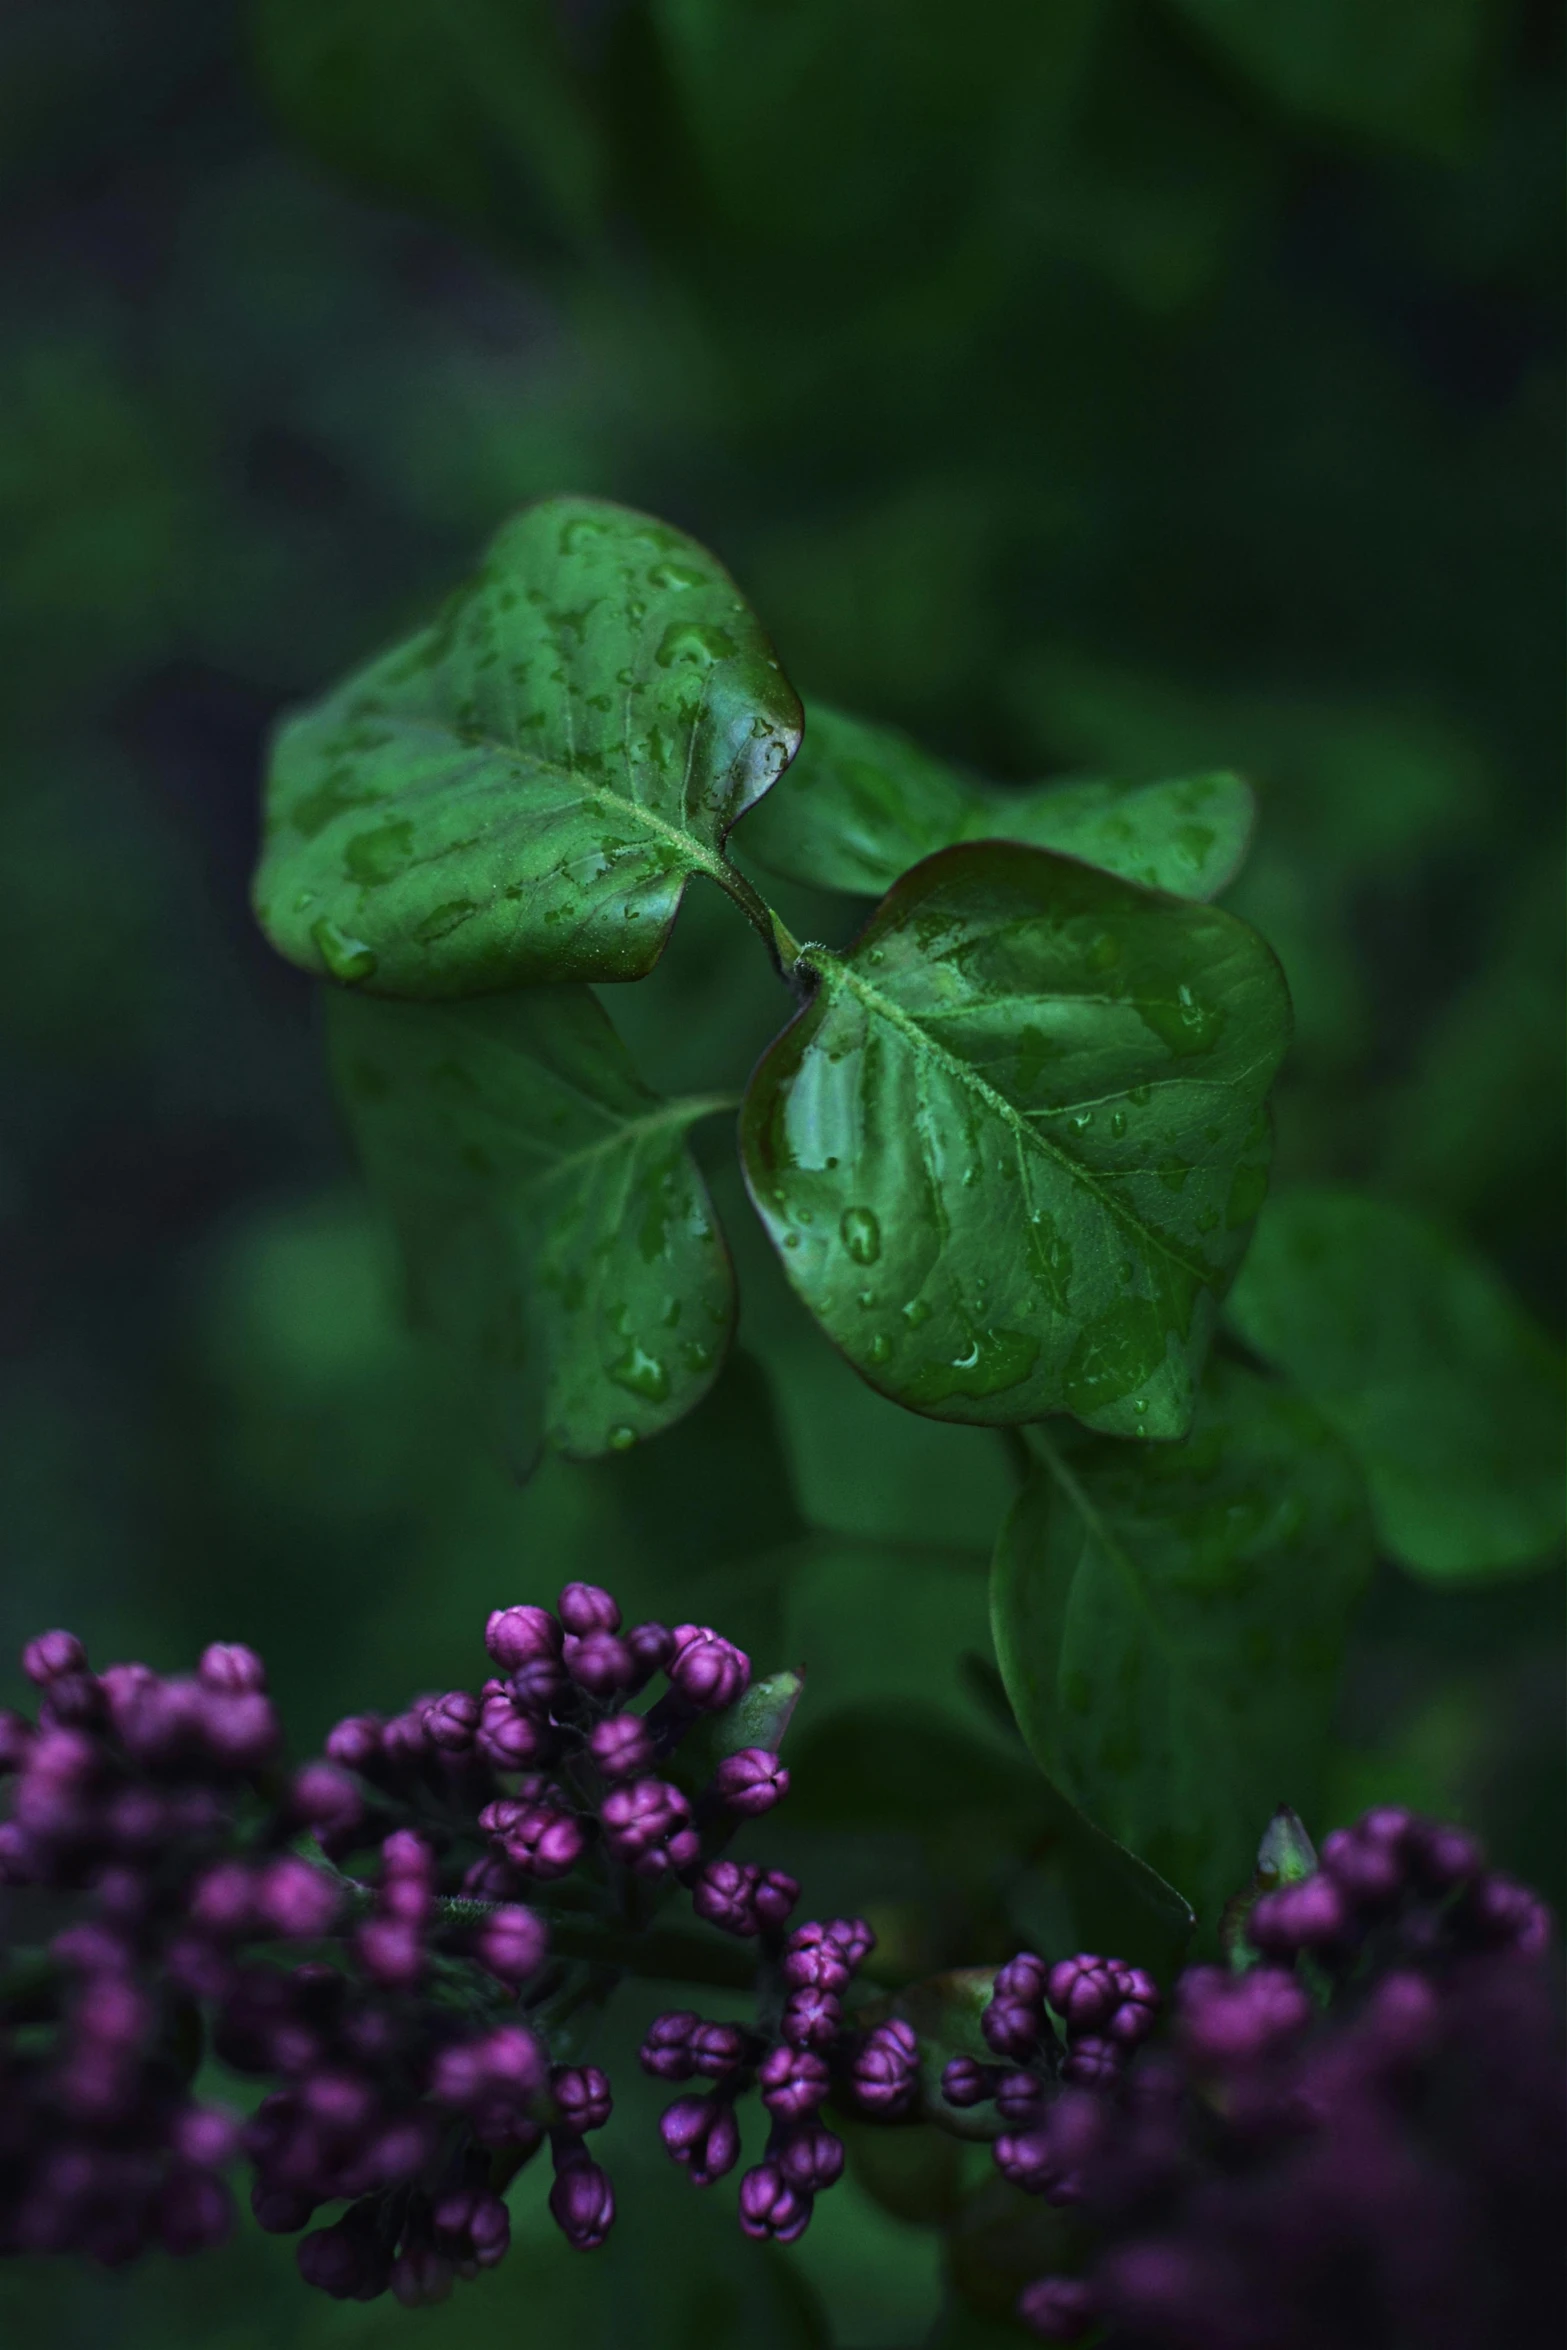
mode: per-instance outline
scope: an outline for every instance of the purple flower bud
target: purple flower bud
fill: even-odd
[[[723,1759],[716,1774],[716,1790],[725,1807],[744,1816],[758,1816],[773,1808],[789,1792],[790,1774],[776,1753],[760,1748],[746,1748]]]
[[[1022,2133],[1005,2132],[992,2143],[994,2160],[1003,2177],[1028,2193],[1041,2194],[1056,2179],[1057,2169],[1048,2132],[1039,2127]]]
[[[539,1881],[548,1881],[567,1875],[581,1857],[586,1839],[582,1824],[572,1815],[551,1805],[537,1804],[528,1807],[508,1828],[502,1840],[507,1859],[516,1867]]]
[[[258,2177],[253,2183],[250,2192],[250,2205],[257,2223],[265,2233],[294,2234],[307,2225],[316,2208],[316,2202],[303,2192],[270,2184]],[[317,2281],[307,2273],[301,2260],[301,2271],[311,2283]],[[330,2255],[311,2256],[317,2258],[328,2259]]]
[[[451,2260],[461,2263],[470,2261],[481,2270],[497,2265],[509,2247],[510,2221],[508,2209],[500,2197],[484,2189],[466,2188],[447,2192],[432,2208],[431,2220],[439,2249]]]
[[[432,1884],[434,1875],[434,1856],[430,1846],[416,1830],[399,1828],[382,1839],[381,1850],[383,1880],[412,1879],[424,1884]]]
[[[844,2143],[820,2123],[805,2123],[783,2132],[776,2148],[776,2160],[788,2183],[798,2194],[813,2195],[834,2185],[842,2175],[845,2159]]]
[[[911,2026],[899,2018],[874,2027],[855,2057],[852,2069],[853,2089],[861,2109],[883,2115],[903,2111],[913,2100],[918,2082],[918,2042]]]
[[[1419,1822],[1407,1838],[1413,1867],[1422,1884],[1436,1892],[1445,1892],[1480,1875],[1484,1865],[1484,1854],[1477,1840],[1459,1827]]]
[[[776,1869],[763,1870],[751,1896],[751,1904],[761,1927],[775,1930],[781,1928],[798,1902],[800,1887],[792,1877]]]
[[[1040,2278],[1025,2287],[1016,2305],[1021,2322],[1046,2342],[1071,2343],[1080,2340],[1094,2321],[1095,2305],[1091,2287],[1077,2278]]]
[[[603,2071],[593,2066],[553,2069],[550,2082],[558,2111],[559,2125],[577,2135],[601,2129],[610,2118],[612,2103],[610,2083]]]
[[[572,1680],[592,1697],[603,1698],[630,1690],[638,1679],[636,1661],[630,1646],[609,1631],[595,1631],[582,1638],[567,1637],[564,1646],[564,1665]]]
[[[716,2081],[724,2078],[740,2064],[746,2052],[747,2036],[741,2027],[733,2024],[696,2020],[690,2036],[692,2070]]]
[[[619,1631],[622,1619],[619,1605],[606,1589],[576,1580],[563,1588],[558,1601],[558,1615],[566,1633],[581,1638],[600,1632],[613,1634]]]
[[[60,1675],[47,1684],[39,1703],[39,1720],[42,1725],[91,1728],[101,1724],[107,1710],[102,1686],[96,1676],[85,1672]]]
[[[241,1643],[212,1643],[204,1650],[197,1667],[198,1678],[210,1688],[226,1691],[264,1691],[267,1685],[264,1662],[254,1650]]]
[[[666,2149],[685,2170],[693,2186],[708,2187],[732,2170],[740,2155],[740,2134],[731,2101],[720,2093],[706,2097],[682,2099],[663,2116],[660,2126]]]
[[[308,1938],[327,1933],[339,1913],[341,1898],[338,1887],[318,1869],[301,1858],[287,1854],[269,1863],[262,1871],[256,1885],[257,1915],[278,1935],[294,1938]]]
[[[723,1930],[741,1937],[753,1936],[761,1929],[756,1907],[761,1874],[753,1865],[718,1859],[704,1869],[691,1890],[694,1913]]]
[[[172,1806],[160,1794],[145,1786],[129,1786],[110,1799],[105,1811],[105,1818],[110,1838],[118,1849],[136,1857],[144,1856],[167,1844],[179,1830]]]
[[[1023,2071],[1013,2071],[1004,2074],[996,2086],[994,2094],[998,2115],[1012,2125],[1025,2125],[1035,2119],[1043,2097],[1043,2086],[1033,2073]]]
[[[299,2272],[305,2281],[337,2299],[372,2300],[387,2288],[391,2267],[390,2257],[378,2238],[371,2215],[356,2219],[357,2207],[336,2224],[302,2237],[295,2254]]]
[[[595,1725],[589,1734],[588,1746],[595,1764],[606,1779],[616,1781],[645,1774],[654,1758],[653,1740],[642,1717],[629,1711],[611,1716]]]
[[[531,1658],[560,1655],[563,1628],[548,1610],[532,1605],[520,1605],[493,1611],[487,1621],[484,1638],[487,1652],[502,1672],[513,1673]]]
[[[190,2103],[181,2108],[170,2127],[170,2143],[183,2159],[199,2168],[213,2170],[224,2168],[238,2156],[241,2146],[241,2126],[240,2117],[226,2108]]]
[[[1509,1947],[1526,1957],[1538,1957],[1549,1947],[1552,1937],[1552,1918],[1548,1907],[1527,1888],[1494,1871],[1483,1876],[1467,1890],[1461,1914],[1464,1926],[1481,1945]]]
[[[1123,2049],[1113,2039],[1092,2035],[1083,2035],[1072,2039],[1061,2067],[1063,2079],[1085,2088],[1105,2089],[1111,2086],[1120,2078],[1125,2062]]]
[[[1145,1972],[1116,1961],[1110,1965],[1119,2001],[1111,2012],[1103,2028],[1106,2035],[1123,2048],[1131,2048],[1142,2042],[1152,2030],[1161,2004],[1159,1992],[1151,1977]]]
[[[549,2207],[558,2227],[575,2250],[593,2250],[604,2242],[615,2216],[615,2203],[609,2178],[579,2147],[566,2154],[556,2151],[557,2173],[549,2195]]]
[[[609,1849],[618,1860],[633,1861],[689,1823],[689,1805],[677,1787],[650,1776],[613,1789],[604,1799],[599,1815]]]
[[[625,1636],[636,1665],[638,1687],[642,1686],[654,1673],[662,1668],[673,1649],[673,1636],[666,1627],[655,1622],[647,1622],[631,1628]]]
[[[432,2244],[415,2242],[405,2245],[393,2260],[390,2277],[391,2291],[401,2305],[410,2308],[435,2306],[449,2297],[455,2282],[455,2270],[451,2261]]]
[[[263,1765],[281,1744],[281,1727],[271,1701],[258,1690],[208,1691],[200,1710],[200,1727],[208,1750],[217,1760],[236,1770],[251,1771]]]
[[[688,1624],[676,1627],[672,1636],[672,1648],[665,1667],[669,1680],[689,1704],[703,1711],[719,1711],[734,1703],[749,1684],[750,1664],[746,1654],[707,1627]]]
[[[64,1630],[52,1630],[36,1636],[26,1644],[22,1653],[22,1668],[28,1679],[41,1688],[60,1676],[84,1671],[87,1664],[86,1652],[80,1640],[73,1634]]]
[[[548,1724],[520,1707],[510,1693],[496,1693],[482,1701],[476,1742],[480,1752],[499,1770],[514,1770],[550,1759],[555,1743]]]
[[[1039,2046],[1044,2030],[1043,2017],[1038,2009],[1013,2001],[993,1999],[980,2016],[981,2030],[989,2046],[1002,2058],[1028,2059]]]
[[[1032,1953],[1023,1952],[996,1971],[992,1996],[1007,2002],[1039,2007],[1044,2004],[1051,1972],[1042,1960]]]
[[[291,1778],[289,1793],[292,1816],[319,1829],[345,1833],[357,1827],[364,1818],[364,1805],[352,1778],[345,1770],[329,1762],[319,1761],[302,1766]]]
[[[193,1922],[208,1932],[226,1938],[236,1938],[251,1930],[256,1920],[256,1881],[248,1865],[239,1861],[219,1861],[197,1881],[188,1899],[187,1913]]]
[[[656,1881],[671,1875],[689,1875],[694,1872],[701,1856],[701,1838],[693,1828],[675,1829],[664,1844],[640,1853],[632,1863],[635,1873],[645,1880]]]
[[[1119,2000],[1111,1964],[1092,1954],[1083,1953],[1052,1966],[1045,1991],[1051,2007],[1063,2018],[1069,2030],[1096,2031],[1107,2019]]]
[[[425,1956],[422,1934],[416,1924],[390,1917],[376,1917],[361,1923],[354,1936],[354,1949],[361,1964],[374,1980],[389,1989],[410,1989],[424,1972]]]
[[[486,1686],[485,1696],[509,1695],[515,1708],[542,1720],[565,1701],[570,1685],[565,1667],[559,1658],[544,1656],[528,1660],[505,1682]]]
[[[835,2042],[842,2024],[841,2001],[832,1993],[815,1987],[794,1991],[784,2006],[780,2027],[783,2038],[794,2047],[825,2051]]]
[[[997,2068],[985,2066],[966,2056],[958,2056],[949,2060],[942,2073],[941,2088],[945,2101],[961,2109],[971,2108],[986,2101],[994,2095],[998,2075]]]
[[[851,1961],[838,1941],[830,1936],[827,1928],[813,1920],[795,1930],[788,1939],[782,1966],[783,1980],[793,1990],[813,1988],[840,1994],[849,1981],[853,1970]]]
[[[380,1759],[383,1724],[381,1717],[373,1714],[360,1714],[343,1718],[329,1731],[324,1750],[331,1760],[342,1768],[362,1772],[370,1771]]]
[[[1182,2043],[1192,2060],[1200,2066],[1224,2069],[1246,2063],[1303,2032],[1312,2017],[1311,2000],[1291,1975],[1273,1967],[1259,1966],[1237,1979],[1216,1968],[1188,1968],[1179,1986],[1179,2018]]]
[[[740,2185],[739,2214],[741,2227],[749,2237],[785,2244],[793,2242],[807,2229],[812,2213],[812,2197],[791,2186],[779,2164],[768,2162],[747,2171]]]
[[[422,1709],[425,1730],[430,1743],[442,1753],[465,1754],[472,1746],[480,1714],[479,1700],[472,1694],[464,1691],[451,1691],[439,1697]]]
[[[1255,1947],[1268,1955],[1291,1959],[1301,1952],[1329,1947],[1343,1939],[1347,1923],[1345,1899],[1331,1878],[1319,1873],[1263,1896],[1254,1905],[1247,1920],[1246,1935]]]
[[[770,2049],[758,2069],[758,2081],[763,2102],[780,2121],[800,2121],[813,2115],[827,2094],[829,2083],[828,2069],[817,2054],[780,2044]]]
[[[533,1911],[519,1904],[502,1904],[479,1926],[475,1936],[474,1951],[481,1964],[502,1982],[518,1985],[538,1969],[548,1949],[548,1928]]]
[[[1329,1834],[1321,1847],[1321,1871],[1349,1902],[1362,1909],[1378,1909],[1391,1904],[1405,1887],[1406,1871],[1399,1845],[1368,1836],[1357,1829],[1338,1829]]]
[[[650,2026],[639,2053],[639,2060],[644,2070],[655,2077],[675,2081],[689,2079],[695,2069],[691,2049],[692,2036],[700,2020],[692,2011],[671,2011],[657,2016]]]

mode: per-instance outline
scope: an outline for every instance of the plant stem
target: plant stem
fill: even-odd
[[[726,860],[720,860],[718,865],[708,869],[718,884],[746,916],[763,940],[778,976],[788,985],[794,987],[802,949],[781,918],[746,878]]]

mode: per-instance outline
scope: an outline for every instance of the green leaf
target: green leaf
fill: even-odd
[[[656,963],[693,872],[738,886],[720,851],[730,826],[768,787],[799,741],[799,706],[754,618],[718,562],[682,534],[635,512],[597,500],[557,499],[529,508],[500,531],[475,579],[452,598],[440,618],[282,727],[268,779],[266,844],[254,891],[258,918],[278,951],[307,970],[388,995],[446,999],[548,981],[637,979]]]
[[[1451,1579],[1522,1566],[1553,1551],[1563,1532],[1563,1384],[1561,1359],[1485,1263],[1421,1217],[1349,1190],[1302,1186],[1273,1202],[1259,1228],[1254,1252],[1227,1308],[1233,1328],[1259,1356],[1290,1374],[1355,1453],[1368,1479],[1379,1539],[1390,1554],[1421,1575]]]
[[[578,1459],[621,1449],[668,1426],[697,1402],[715,1379],[729,1340],[735,1301],[727,1252],[684,1136],[694,1120],[732,1104],[714,1096],[661,1101],[638,1080],[604,1012],[587,988],[553,987],[457,1006],[395,1005],[331,991],[330,1036],[335,1073],[371,1186],[390,1210],[402,1247],[414,1316],[457,1348],[499,1419],[509,1452],[529,1467],[543,1442]]]
[[[1000,1668],[1021,1727],[1046,1774],[1102,1828],[1189,1894],[1209,1924],[1250,1872],[1258,1839],[1283,1792],[1303,1809],[1313,1803],[1348,1621],[1371,1568],[1371,1542],[1362,1484],[1353,1460],[1308,1404],[1258,1375],[1220,1361],[1206,1382],[1192,1434],[1178,1446],[1135,1448],[1089,1439],[1057,1445],[1038,1433],[1043,1459],[1001,1530],[992,1577],[992,1624]]]
[[[1186,1430],[1213,1321],[1265,1190],[1271,1131],[1264,1101],[1289,1033],[1288,999],[1276,962],[1256,934],[1227,914],[1150,893],[1063,857],[1003,844],[971,844],[926,860],[893,889],[845,957],[810,951],[818,992],[757,1066],[742,1111],[742,1154],[752,1197],[796,1291],[856,1369],[893,1400],[938,1418],[1015,1424],[1065,1410],[1106,1433],[1173,1439]]]
[[[1251,791],[1238,776],[1219,772],[1133,786],[1090,778],[1013,789],[984,783],[935,758],[902,734],[812,703],[801,749],[786,778],[746,823],[738,845],[783,878],[831,889],[879,896],[918,860],[947,846],[1000,837],[1075,857],[1129,880],[1198,900],[1214,897],[1235,877],[1249,845],[1255,810]]]

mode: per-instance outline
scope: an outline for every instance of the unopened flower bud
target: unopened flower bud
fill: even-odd
[[[263,1660],[253,1649],[241,1643],[219,1642],[209,1645],[203,1652],[197,1667],[198,1678],[211,1688],[229,1691],[265,1691],[266,1673]]]
[[[767,2162],[747,2172],[741,2183],[738,2206],[741,2228],[750,2237],[785,2244],[793,2242],[807,2229],[812,2213],[812,2197],[791,2185],[779,2163]]]
[[[503,1982],[516,1986],[537,1970],[548,1949],[548,1928],[535,1912],[519,1904],[506,1903],[495,1909],[477,1929],[474,1940],[474,1953],[483,1966]]]
[[[86,1652],[80,1640],[73,1634],[64,1630],[52,1630],[36,1636],[26,1644],[22,1653],[23,1670],[29,1680],[41,1688],[58,1677],[86,1670]]]
[[[832,2046],[842,2026],[842,2008],[839,2000],[833,1993],[820,1989],[809,1988],[794,1991],[786,2002],[779,2027],[783,2038],[792,2046],[823,2051]]]
[[[1041,2278],[1028,2285],[1018,2299],[1017,2312],[1021,2321],[1043,2341],[1068,2344],[1081,2340],[1094,2321],[1095,2305],[1091,2287],[1078,2278]]]
[[[549,2209],[567,2242],[576,2250],[593,2250],[603,2243],[615,2218],[614,2195],[606,2172],[589,2160],[579,2144],[568,2153],[556,2152],[556,2176],[549,2195]]]
[[[562,1643],[562,1626],[548,1610],[532,1605],[520,1605],[493,1611],[487,1620],[484,1638],[487,1652],[502,1672],[511,1674],[533,1657],[559,1655]]]
[[[758,1816],[773,1808],[789,1791],[789,1773],[777,1754],[761,1748],[747,1748],[722,1759],[716,1775],[717,1792],[725,1807],[744,1816]]]
[[[899,2018],[877,2025],[868,2035],[853,2062],[852,2076],[855,2099],[863,2110],[883,2116],[902,2111],[913,2101],[918,2081],[918,2041],[911,2026]]]
[[[558,2111],[559,2125],[579,2135],[602,2128],[609,2120],[612,2109],[612,2098],[609,2080],[602,2070],[593,2066],[557,2068],[550,2075],[550,2085]]]
[[[636,1661],[629,1645],[609,1631],[594,1631],[582,1638],[566,1637],[563,1654],[565,1669],[573,1681],[590,1696],[602,1699],[631,1689],[637,1678]]]
[[[600,1632],[613,1634],[619,1631],[622,1619],[619,1605],[608,1591],[600,1587],[579,1581],[570,1583],[562,1590],[558,1603],[558,1615],[566,1633],[581,1638]]]
[[[769,2050],[758,2069],[758,2082],[763,2103],[781,2121],[800,2121],[813,2115],[828,2093],[829,2079],[826,2063],[813,2052],[780,2044]]]
[[[671,1652],[664,1667],[671,1683],[691,1705],[702,1711],[719,1711],[734,1703],[747,1687],[750,1675],[749,1659],[737,1647],[705,1626],[683,1625],[674,1629]]]
[[[606,1779],[617,1781],[646,1774],[654,1758],[654,1745],[644,1719],[637,1714],[626,1712],[613,1715],[596,1724],[589,1734],[588,1747],[596,1765]]]

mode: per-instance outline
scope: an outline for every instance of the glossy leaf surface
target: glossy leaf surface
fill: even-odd
[[[1190,1436],[1179,1445],[1137,1448],[1087,1439],[1043,1442],[1044,1459],[1003,1526],[992,1576],[992,1620],[997,1656],[1019,1721],[1046,1774],[1099,1825],[1189,1894],[1211,1927],[1227,1897],[1249,1877],[1258,1840],[1282,1795],[1303,1808],[1312,1804],[1349,1617],[1371,1568],[1372,1546],[1362,1481],[1352,1458],[1309,1404],[1235,1364],[1214,1365]]]
[[[697,1402],[718,1375],[735,1309],[728,1254],[685,1138],[693,1120],[728,1103],[708,1097],[661,1100],[639,1082],[602,1008],[586,988],[544,988],[465,1006],[398,1005],[331,991],[331,1040],[335,1073],[371,1187],[389,1210],[399,1236],[415,1318],[454,1345],[499,1420],[508,1451],[526,1467],[544,1442],[575,1458],[621,1450],[669,1425]]]
[[[1422,1217],[1347,1190],[1302,1186],[1273,1202],[1259,1225],[1255,1249],[1227,1309],[1235,1329],[1254,1351],[1293,1377],[1360,1460],[1367,1477],[1381,1545],[1406,1566],[1431,1577],[1458,1577],[1527,1564],[1560,1544],[1563,1526],[1563,1380],[1558,1356],[1487,1266]]]
[[[766,790],[798,742],[799,707],[757,623],[719,563],[682,534],[635,512],[599,501],[556,499],[528,509],[500,531],[475,579],[453,597],[438,620],[282,727],[268,780],[266,845],[255,887],[256,913],[276,948],[302,967],[378,994],[424,998],[475,995],[525,983],[639,978],[656,962],[692,873],[726,874],[720,847],[733,821]]]
[[[1265,1096],[1288,1037],[1288,999],[1273,956],[1253,931],[1226,914],[1143,891],[1071,860],[1004,844],[974,844],[931,857],[894,888],[845,957],[812,952],[818,992],[757,1066],[741,1117],[749,1189],[797,1293],[857,1369],[893,1400],[938,1418],[1015,1424],[1065,1410],[1106,1433],[1171,1439],[1185,1432],[1216,1311],[1264,1194],[1271,1137]]]
[[[1008,839],[1075,857],[1132,881],[1200,900],[1215,896],[1233,879],[1245,856],[1256,811],[1249,787],[1235,774],[1215,773],[1131,786],[1093,778],[1009,789],[981,782],[930,754],[901,733],[812,703],[801,748],[786,777],[745,824],[738,844],[773,872],[803,884],[879,896],[916,862],[945,847],[983,839]]]

